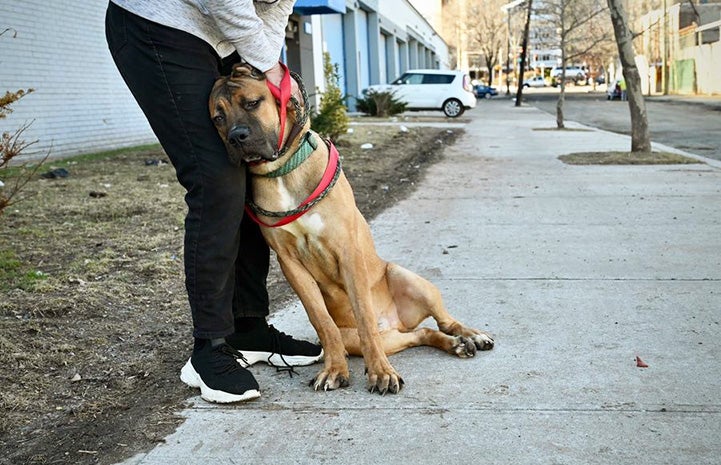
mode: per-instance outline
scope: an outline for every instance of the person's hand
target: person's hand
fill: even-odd
[[[284,75],[284,69],[280,65],[280,63],[276,63],[273,67],[265,72],[266,78],[273,84],[278,88]],[[301,95],[298,84],[292,76],[290,76],[291,88],[291,93],[298,101],[302,105],[303,103]]]

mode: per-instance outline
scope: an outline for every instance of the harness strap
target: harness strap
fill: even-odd
[[[288,143],[296,139],[304,128],[306,124],[310,112],[308,96],[301,77],[296,73],[289,69],[282,63],[279,65],[286,71],[281,82],[281,87],[277,87],[267,82],[267,86],[278,103],[279,118],[280,122],[279,144],[276,153],[278,158],[284,155],[288,148]],[[287,113],[288,101],[294,106],[295,112],[295,118],[287,137],[285,145],[282,145],[283,136],[285,129],[285,123],[287,119]],[[291,78],[295,80],[298,85],[303,103],[303,108],[297,98],[290,93]],[[283,92],[283,88],[287,91],[288,96]]]
[[[289,224],[302,216],[327,195],[335,184],[339,177],[342,170],[338,151],[330,140],[326,140],[329,150],[329,160],[324,173],[318,185],[315,189],[296,209],[284,212],[273,212],[264,210],[257,205],[252,200],[248,199],[245,207],[245,211],[252,220],[261,226],[270,227],[278,227]],[[277,223],[271,224],[266,223],[259,219],[258,215],[281,218]]]
[[[282,149],[283,138],[285,129],[287,110],[287,105],[291,95],[291,78],[289,70],[284,63],[280,62],[280,66],[285,71],[279,87],[266,80],[267,86],[271,93],[280,104],[279,112],[280,118],[280,129],[278,145],[278,151]]]

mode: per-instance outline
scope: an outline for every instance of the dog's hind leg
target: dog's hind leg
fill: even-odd
[[[425,346],[431,346],[462,358],[472,357],[476,352],[476,347],[473,341],[461,336],[452,336],[431,328],[418,328],[409,332],[402,332],[396,329],[387,330],[380,333],[381,344],[386,355],[391,355],[412,347]],[[362,355],[358,333],[355,328],[341,328],[341,332],[347,352],[351,355]]]
[[[377,270],[379,264],[377,257],[375,263],[359,251],[366,249],[362,247],[356,248],[361,242],[356,242],[356,245],[348,245],[349,251],[339,259],[339,268],[342,282],[352,309],[356,325],[359,343],[366,367],[368,391],[372,392],[377,391],[382,394],[389,392],[398,393],[404,383],[400,376],[390,363],[384,350],[381,341],[377,318],[373,306],[373,299],[368,268],[374,266]]]
[[[428,317],[433,317],[436,321],[441,332],[451,336],[458,336],[472,340],[478,350],[491,350],[494,345],[494,339],[489,333],[469,327],[454,319],[446,309],[443,303],[440,291],[433,284],[414,273],[396,264],[388,263],[386,277],[391,294],[396,305],[399,319],[405,328],[410,329],[415,328]]]

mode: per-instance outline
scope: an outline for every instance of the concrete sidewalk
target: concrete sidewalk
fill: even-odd
[[[439,464],[443,463],[528,464],[718,464],[721,456],[721,234],[721,165],[631,166],[568,166],[556,159],[565,152],[630,149],[629,137],[591,129],[565,132],[536,130],[554,127],[554,118],[531,107],[515,108],[506,100],[482,102],[470,113],[465,135],[430,172],[413,196],[378,216],[372,225],[380,255],[416,271],[438,285],[451,312],[461,320],[497,335],[497,348],[464,361],[430,348],[411,349],[390,358],[407,383],[400,394],[382,397],[365,392],[362,359],[350,359],[351,387],[334,392],[313,392],[306,384],[319,367],[298,368],[300,376],[291,378],[264,365],[252,368],[263,390],[260,400],[236,406],[215,406],[196,400],[179,429],[153,450],[124,462],[128,464]],[[275,327],[296,336],[316,338],[301,307],[296,305],[274,314]],[[637,355],[650,367],[636,367]]]

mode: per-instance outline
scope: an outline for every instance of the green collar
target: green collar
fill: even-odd
[[[308,131],[303,137],[303,139],[299,147],[291,157],[287,161],[287,162],[277,169],[269,173],[258,175],[264,177],[272,178],[284,176],[292,171],[303,163],[317,147],[316,141],[314,140],[310,131]]]

